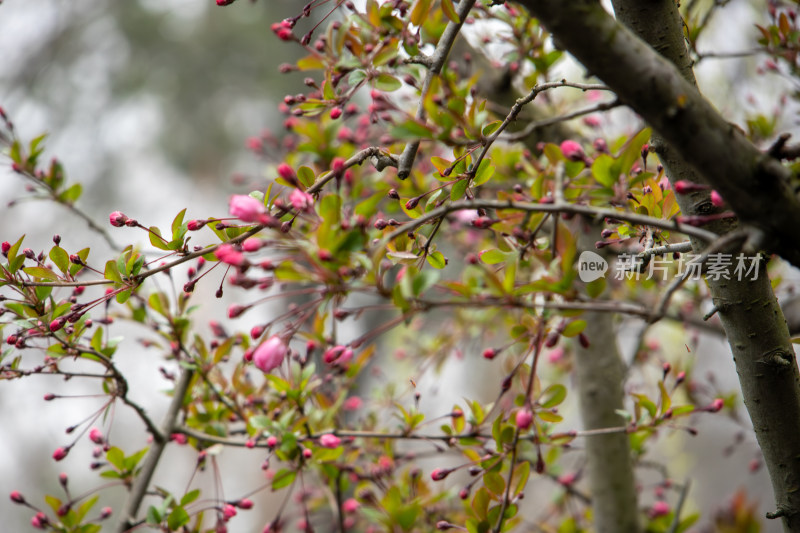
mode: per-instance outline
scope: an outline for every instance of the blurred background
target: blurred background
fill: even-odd
[[[7,0],[0,5],[0,100],[24,141],[49,131],[45,156],[62,160],[68,179],[85,185],[78,205],[106,228],[108,213],[117,209],[147,225],[167,226],[178,211],[187,207],[187,218],[226,214],[229,193],[250,191],[244,184],[257,182],[274,161],[264,161],[248,148],[247,140],[268,131],[280,138],[283,119],[277,108],[284,95],[302,91],[302,74],[278,74],[278,64],[295,61],[300,47],[282,44],[269,29],[270,24],[298,13],[302,6],[297,0],[242,1],[223,9],[210,0]],[[43,493],[60,494],[57,472],[68,472],[74,494],[97,486],[96,474],[89,471],[92,446],[84,437],[61,464],[49,459],[55,447],[72,441],[63,431],[100,407],[94,383],[64,382],[53,376],[0,382],[0,514],[5,532],[30,530],[29,514],[11,504],[6,495],[16,489],[40,503]],[[739,424],[723,418],[705,417],[698,438],[679,433],[663,439],[663,459],[675,470],[676,480],[693,479],[690,500],[707,512],[697,531],[708,531],[710,517],[744,487],[762,515],[773,507],[767,473],[749,468],[758,454],[745,413]],[[24,183],[3,160],[0,164],[0,240],[15,241],[24,231],[27,245],[37,251],[49,248],[56,232],[68,250],[91,246],[93,258],[108,257],[110,246],[57,204],[28,200]],[[698,79],[707,96],[733,121],[744,124],[752,115],[778,116],[777,96],[789,86],[781,77],[755,75],[763,66],[763,56],[728,60],[704,60],[698,67]],[[158,421],[166,406],[161,392],[169,386],[157,371],[163,362],[154,351],[139,350],[134,342],[117,353],[121,369],[130,376],[133,397]],[[763,2],[732,1],[717,15],[702,42],[705,48],[735,51],[748,47],[754,24],[763,13]],[[453,358],[439,375],[420,383],[439,404],[451,404],[485,385],[489,362]],[[219,459],[226,498],[237,498],[260,486],[264,479],[251,456],[246,462],[238,451],[226,450]],[[737,384],[726,345],[717,338],[703,338],[696,351],[698,372],[713,372],[720,391],[735,391]],[[156,482],[178,492],[185,487],[196,455],[171,449]],[[258,531],[271,516],[277,498],[265,490],[254,497],[258,506],[233,520],[230,531]],[[130,443],[129,451],[147,445],[141,423],[124,408],[115,410],[117,428],[111,438]],[[604,118],[598,134],[605,135],[630,124],[630,115],[622,112]],[[124,492],[118,488],[101,494],[101,504],[119,510]],[[80,394],[81,386],[88,397],[45,403],[44,393]],[[114,333],[131,339],[146,336],[147,331],[116,325]],[[218,302],[197,323],[224,315],[225,302]],[[133,238],[126,227],[113,230],[120,243]],[[660,330],[656,334],[681,345],[674,332]],[[796,129],[793,114],[780,131]],[[779,531],[778,524],[765,524],[763,531]]]

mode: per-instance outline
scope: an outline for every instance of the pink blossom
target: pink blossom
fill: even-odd
[[[585,154],[581,145],[574,141],[570,140],[566,140],[561,143],[560,147],[563,154],[566,158],[572,161],[581,161],[585,159]]]
[[[711,190],[711,200],[712,204],[716,207],[721,207],[724,205],[724,201],[720,194],[715,190]]]
[[[179,433],[174,433],[170,436],[171,440],[180,445],[182,445],[186,444],[188,440],[185,434]]]
[[[273,449],[277,446],[278,442],[278,441],[277,437],[273,436],[269,436],[266,441],[267,446],[271,449]]]
[[[94,427],[89,430],[89,436],[90,440],[96,444],[103,444],[104,438],[100,429]]]
[[[271,337],[257,347],[253,355],[254,364],[263,372],[267,373],[281,365],[288,352],[288,348],[282,339],[276,335]]]
[[[252,508],[254,504],[252,500],[245,498],[243,498],[234,503],[236,504],[235,505],[241,509],[246,510],[248,510]]]
[[[290,195],[289,199],[292,206],[295,210],[300,211],[308,211],[313,205],[314,201],[313,197],[309,194],[305,192],[298,189],[294,189]]]
[[[243,254],[239,251],[235,249],[232,245],[226,243],[219,246],[214,253],[217,258],[224,263],[234,266],[242,266],[246,261]]]
[[[244,195],[233,195],[229,201],[229,211],[231,215],[245,222],[258,222],[267,211],[262,202],[250,196]]]
[[[341,444],[341,439],[333,434],[325,434],[319,437],[319,442],[320,446],[327,448],[331,448],[331,449],[339,447]]]
[[[533,415],[531,411],[527,409],[521,409],[516,413],[515,422],[517,427],[522,430],[528,429],[531,425],[533,420]]]
[[[348,411],[352,411],[357,410],[362,406],[363,402],[361,398],[357,396],[353,396],[344,401],[343,408]]]
[[[21,494],[20,492],[15,490],[10,493],[10,498],[14,503],[21,504],[25,503],[25,499],[24,498]]]
[[[670,507],[668,503],[663,501],[656,501],[651,508],[649,514],[650,517],[653,518],[667,515],[670,511]]]
[[[350,498],[343,502],[342,506],[342,510],[346,513],[354,513],[358,509],[360,505],[358,501],[353,498]]]

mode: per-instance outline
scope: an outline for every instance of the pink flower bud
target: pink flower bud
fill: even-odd
[[[114,211],[109,216],[109,221],[111,225],[116,227],[120,227],[124,226],[129,219],[126,215],[118,211]]]
[[[48,520],[45,514],[41,512],[37,512],[35,516],[31,520],[31,524],[34,528],[41,529],[45,529],[48,522]]]
[[[244,510],[248,510],[252,508],[254,504],[253,504],[252,500],[246,498],[242,498],[233,504],[237,507]]]
[[[111,507],[106,506],[102,508],[100,516],[100,519],[105,519],[111,516],[112,512],[113,512]]]
[[[331,448],[331,449],[339,447],[341,444],[341,439],[333,434],[325,434],[319,437],[319,442],[320,446],[327,448]]]
[[[233,216],[244,222],[258,222],[266,213],[266,209],[262,202],[250,196],[244,195],[233,195],[229,201],[229,213]]]
[[[288,181],[292,181],[292,182],[296,180],[296,176],[295,172],[291,166],[284,162],[277,166],[277,170],[278,174],[284,179]]]
[[[344,401],[343,409],[347,411],[351,411],[358,410],[362,406],[363,402],[359,396],[353,396]]]
[[[227,521],[234,517],[237,513],[236,509],[233,505],[229,504],[226,504],[223,508],[223,518],[226,522]]]
[[[22,496],[20,492],[15,490],[10,493],[10,498],[12,502],[19,504],[24,504],[25,500],[23,496]]]
[[[517,411],[515,419],[516,426],[521,430],[525,430],[531,427],[533,419],[533,414],[530,410],[526,409],[521,409]]]
[[[312,457],[313,453],[310,449],[306,448],[304,448],[302,454],[305,459],[309,459]]]
[[[68,449],[63,447],[59,447],[53,452],[52,457],[55,461],[60,461],[64,459],[68,454]]]
[[[89,436],[90,440],[96,444],[103,444],[104,440],[103,434],[100,429],[94,427],[89,430]]]
[[[717,398],[713,400],[713,402],[705,409],[709,412],[718,412],[722,409],[724,405],[724,401],[719,398]]]
[[[343,502],[342,506],[342,510],[346,513],[353,513],[357,511],[360,506],[359,502],[355,498],[350,498]]]
[[[51,321],[49,325],[49,329],[51,333],[54,333],[58,331],[63,328],[63,327],[66,322],[63,317]]]
[[[278,445],[278,441],[277,437],[273,436],[269,436],[266,441],[267,446],[271,449],[273,449]]]
[[[434,469],[431,474],[431,479],[434,481],[439,481],[444,479],[453,471],[450,469]]]
[[[339,107],[333,107],[335,108],[331,109],[330,114],[331,119],[338,119],[342,114],[342,109]]]
[[[4,241],[0,246],[0,250],[4,255],[8,253],[11,247],[10,243],[8,241]]]
[[[177,444],[181,445],[185,445],[186,444],[188,440],[185,434],[179,433],[173,433],[170,437],[171,440]]]
[[[655,518],[660,516],[664,516],[670,513],[670,507],[668,503],[663,501],[656,501],[651,508],[648,514],[651,518]]]
[[[492,348],[488,348],[484,350],[482,356],[486,359],[490,360],[495,358],[498,353],[498,351]]]
[[[231,319],[236,318],[245,312],[249,308],[238,304],[231,304],[228,309],[227,316]]]
[[[288,348],[282,339],[277,336],[273,336],[259,345],[253,353],[253,362],[262,372],[267,373],[280,366],[288,352]]]
[[[262,245],[262,241],[258,238],[252,237],[245,240],[242,244],[242,249],[247,252],[254,252],[259,250]]]
[[[583,149],[580,144],[574,141],[570,140],[566,140],[561,143],[560,147],[564,157],[572,161],[581,161],[585,159],[585,154]]]
[[[708,187],[704,185],[694,183],[684,180],[679,180],[674,185],[674,191],[678,194],[687,194],[691,192],[695,192],[708,189]]]
[[[187,229],[190,231],[196,231],[200,229],[206,225],[206,221],[202,220],[191,220],[187,222]]]
[[[346,162],[344,158],[340,157],[335,157],[332,161],[332,169],[336,174],[340,173],[344,170]]]
[[[724,205],[724,201],[721,196],[716,190],[712,190],[711,195],[711,201],[714,206],[719,208],[723,206]]]

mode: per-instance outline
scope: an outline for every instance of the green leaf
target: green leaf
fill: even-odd
[[[192,502],[196,500],[199,496],[201,492],[199,489],[194,489],[183,496],[180,501],[180,505],[183,506],[187,505]]]
[[[296,472],[291,470],[286,469],[282,469],[277,472],[273,478],[272,483],[272,490],[276,491],[288,486],[293,482],[296,476]]]
[[[299,182],[307,188],[313,185],[316,179],[314,172],[312,169],[306,166],[300,166],[297,171],[297,175]]]
[[[106,459],[116,468],[121,471],[125,471],[124,464],[124,452],[120,448],[116,447],[111,447],[108,451],[106,455]]]
[[[489,471],[484,474],[483,479],[484,485],[487,489],[493,493],[498,496],[502,496],[505,491],[505,481],[501,475],[494,471]]]
[[[420,296],[437,282],[440,276],[437,271],[424,270],[415,276],[412,282],[412,291],[415,296]]]
[[[472,501],[472,508],[475,514],[479,519],[484,520],[486,519],[488,507],[490,500],[489,492],[486,487],[480,487],[475,494]]]
[[[475,174],[473,181],[473,186],[478,186],[482,185],[487,182],[491,179],[495,172],[495,166],[491,164],[491,159],[483,159],[480,164]]]
[[[51,270],[47,268],[41,267],[26,267],[22,269],[26,273],[37,278],[48,279],[46,280],[56,281],[59,279],[58,275]]]
[[[509,255],[497,249],[488,249],[479,253],[480,260],[486,264],[492,265],[500,263],[505,262]]]
[[[121,284],[124,282],[119,271],[118,266],[115,260],[110,260],[106,262],[104,271],[104,275],[105,279]]]
[[[606,188],[611,188],[618,179],[620,174],[614,174],[614,160],[609,154],[601,154],[596,157],[591,167],[592,174],[596,180]]]
[[[567,391],[566,387],[560,384],[552,384],[540,395],[539,403],[542,407],[547,409],[555,407],[561,404],[567,396]]]
[[[429,264],[435,268],[439,269],[443,269],[446,265],[446,260],[444,256],[441,252],[436,251],[427,255],[426,259]]]
[[[54,246],[49,253],[50,258],[54,263],[64,274],[68,273],[70,263],[69,259],[69,255],[64,249],[59,246]]]
[[[574,320],[567,325],[562,332],[562,335],[566,337],[573,337],[577,335],[583,331],[587,325],[586,321],[582,320]]]
[[[149,506],[147,510],[146,517],[146,523],[152,526],[156,526],[160,524],[162,520],[162,517],[159,509],[154,506]]]
[[[450,196],[451,200],[455,201],[463,198],[467,188],[469,180],[467,179],[462,179],[453,184],[450,192]]]
[[[189,522],[190,517],[187,511],[183,507],[179,506],[174,508],[170,514],[167,519],[167,524],[170,529],[174,531],[177,530]]]
[[[149,239],[151,244],[155,247],[161,250],[169,251],[170,249],[168,245],[166,240],[163,238],[159,228],[155,226],[151,226],[149,229]]]
[[[388,92],[392,92],[401,88],[403,84],[398,79],[391,75],[386,73],[380,73],[375,79],[375,88],[379,90]]]
[[[512,480],[516,480],[513,495],[517,495],[522,492],[523,492],[527,484],[530,472],[530,462],[526,461],[519,463],[515,469]]]
[[[79,183],[75,183],[65,190],[61,192],[58,196],[59,200],[63,201],[64,203],[71,204],[75,203],[80,197],[82,193],[82,185]]]
[[[496,132],[503,123],[503,121],[497,120],[487,124],[482,127],[481,134],[485,137],[489,137],[495,132]]]
[[[172,221],[171,228],[173,239],[178,239],[181,238],[176,236],[180,230],[183,223],[184,215],[185,217],[186,208],[185,208],[179,212]]]
[[[453,4],[452,0],[441,0],[441,6],[443,11],[448,19],[453,22],[457,24],[461,22]]]

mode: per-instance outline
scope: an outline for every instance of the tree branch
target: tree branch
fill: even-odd
[[[679,156],[697,170],[725,199],[742,221],[763,231],[764,243],[752,243],[757,248],[762,245],[783,257],[796,266],[800,266],[800,238],[796,230],[800,225],[800,203],[787,184],[792,173],[776,160],[762,153],[747,140],[739,128],[727,122],[681,73],[676,67],[615,20],[595,0],[520,0],[551,32],[559,45],[570,51],[592,74],[597,76],[612,88],[624,102],[633,108],[662,135]]]

